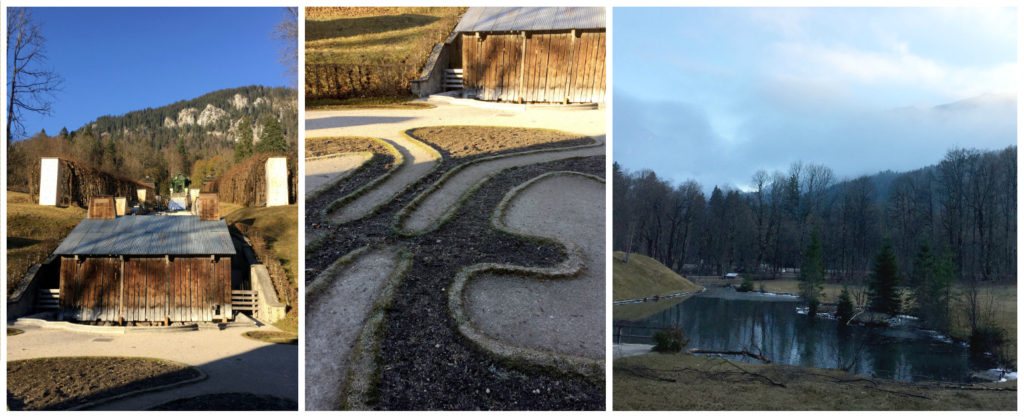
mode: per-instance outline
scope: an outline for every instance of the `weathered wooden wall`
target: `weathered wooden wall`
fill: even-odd
[[[60,307],[65,315],[83,321],[103,320],[114,321],[121,317],[128,321],[162,321],[165,317],[173,321],[212,321],[215,317],[214,305],[221,305],[220,315],[230,315],[230,257],[219,257],[212,261],[210,257],[180,257],[176,258],[132,257],[122,262],[120,258],[108,257],[89,257],[79,263],[70,257],[63,257],[61,262],[60,281]]]
[[[603,102],[605,93],[605,31],[561,31],[557,32],[529,33],[483,34],[479,37],[468,33],[462,35],[462,59],[465,87],[476,90],[481,100],[519,102],[584,103]]]

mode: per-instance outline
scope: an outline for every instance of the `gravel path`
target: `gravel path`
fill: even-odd
[[[305,186],[307,199],[310,195],[317,193],[324,187],[334,183],[342,179],[372,158],[372,154],[366,153],[350,153],[334,157],[318,159],[307,159],[305,162]]]
[[[452,206],[458,202],[466,192],[483,180],[489,179],[494,173],[513,167],[543,163],[568,158],[601,155],[605,154],[603,144],[592,146],[573,149],[536,152],[493,159],[467,166],[451,176],[437,189],[426,196],[416,208],[406,218],[402,225],[403,230],[408,233],[418,233],[427,230],[444,216]]]
[[[326,270],[316,281],[328,280],[321,294],[307,296],[306,319],[306,381],[305,397],[307,410],[336,410],[336,401],[347,374],[347,359],[382,288],[398,264],[399,252],[393,248],[383,248],[366,252],[344,267]]]
[[[432,152],[428,146],[406,136],[397,135],[397,132],[389,137],[380,138],[396,148],[403,156],[402,166],[382,183],[330,214],[329,218],[335,223],[341,224],[364,217],[369,214],[379,206],[391,200],[408,185],[416,181],[433,170],[440,157],[436,152]]]
[[[542,279],[504,274],[483,274],[472,279],[466,288],[465,301],[470,319],[477,328],[507,343],[570,355],[599,359],[605,356],[605,287],[604,236],[605,192],[603,183],[579,175],[559,175],[542,179],[520,192],[506,209],[504,223],[511,228],[526,234],[546,236],[573,241],[583,250],[586,267],[578,277],[564,279]]]
[[[115,356],[150,357],[175,361],[197,367],[209,376],[206,380],[174,389],[144,394],[102,404],[92,409],[99,410],[144,410],[175,399],[227,392],[246,392],[258,395],[270,395],[296,400],[298,396],[298,348],[293,345],[268,344],[245,338],[241,334],[253,328],[228,328],[223,330],[205,329],[197,331],[148,334],[100,335],[19,325],[26,333],[7,339],[7,360],[62,356]]]

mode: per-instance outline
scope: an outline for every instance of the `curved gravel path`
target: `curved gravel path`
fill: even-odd
[[[392,199],[409,185],[432,171],[440,160],[440,155],[429,146],[407,136],[402,135],[389,138],[380,138],[396,148],[401,154],[403,158],[402,165],[382,183],[377,185],[365,193],[329,214],[329,219],[336,224],[341,224],[364,217],[372,213],[376,208]]]
[[[335,410],[341,390],[347,376],[349,355],[363,329],[363,325],[376,302],[379,293],[399,264],[401,252],[392,246],[368,251],[357,256],[345,265],[333,266],[322,273],[307,291],[306,324],[306,374],[305,406],[307,410]]]
[[[490,159],[460,166],[451,171],[455,172],[438,181],[445,181],[436,189],[432,191],[428,189],[426,197],[418,197],[418,205],[402,220],[401,227],[404,233],[416,234],[425,232],[436,226],[466,194],[502,170],[521,166],[544,163],[567,158],[603,155],[605,151],[601,142],[596,145],[566,149],[524,153]]]
[[[364,152],[342,154],[333,157],[309,159],[305,159],[305,193],[306,197],[320,193],[322,189],[343,179],[372,158],[373,154]]]
[[[604,257],[605,235],[605,184],[580,175],[559,175],[541,179],[516,195],[506,210],[503,221],[506,226],[523,233],[568,240],[577,244],[583,252],[585,268],[578,276],[571,278],[540,279],[518,275],[485,273],[474,277],[467,284],[464,294],[466,311],[474,326],[491,336],[510,344],[571,355],[599,359],[605,356],[605,266]]]

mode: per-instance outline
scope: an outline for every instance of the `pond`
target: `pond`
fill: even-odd
[[[676,327],[683,329],[690,341],[686,348],[719,351],[745,351],[762,355],[777,363],[810,367],[848,369],[858,374],[902,381],[940,381],[963,382],[970,380],[972,374],[997,367],[993,361],[972,357],[967,346],[950,340],[934,332],[910,326],[890,327],[838,326],[836,321],[820,317],[813,319],[796,311],[805,305],[796,297],[737,292],[727,288],[715,288],[642,319],[633,321],[619,320],[614,321],[613,337],[615,343],[653,344],[651,336],[658,329]],[[739,355],[729,355],[729,359],[751,362],[758,360]]]

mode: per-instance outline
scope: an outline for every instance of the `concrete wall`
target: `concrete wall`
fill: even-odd
[[[115,214],[118,216],[123,216],[126,214],[127,204],[127,197],[115,197]]]
[[[13,320],[20,317],[29,315],[33,313],[35,301],[39,291],[38,281],[36,277],[41,267],[41,264],[34,264],[28,270],[22,278],[18,287],[12,291],[12,295],[7,300],[7,320]]]
[[[257,291],[258,307],[256,314],[258,319],[265,323],[272,323],[280,320],[284,318],[286,313],[286,306],[278,301],[278,298],[268,271],[265,265],[259,264],[253,264],[250,268],[252,283],[252,288]]]
[[[273,157],[267,159],[265,167],[266,169],[266,199],[267,197],[266,206],[277,206],[288,205],[288,180],[287,159],[283,157]]]
[[[39,204],[42,205],[56,206],[58,201],[59,189],[58,181],[60,170],[59,158],[41,158],[40,186],[39,195]]]
[[[425,97],[442,91],[445,77],[445,69],[448,68],[450,55],[453,48],[451,44],[445,43],[436,43],[418,79],[412,81],[411,86],[412,93],[419,97]]]

